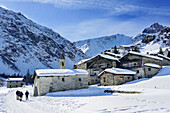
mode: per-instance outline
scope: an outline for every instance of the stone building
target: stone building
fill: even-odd
[[[22,78],[9,78],[5,81],[7,81],[7,88],[21,87],[24,85],[24,79]]]
[[[133,80],[133,76],[137,73],[135,72],[130,70],[117,68],[109,68],[111,69],[106,69],[100,73],[98,77],[100,78],[100,85],[108,86],[113,85],[119,85]]]
[[[45,95],[46,93],[59,91],[72,90],[84,88],[87,88],[88,86],[88,72],[85,70],[75,69],[38,69],[37,71],[36,69],[33,75],[34,81],[34,96],[38,96]]]
[[[98,55],[97,55],[89,59],[86,59],[81,61],[74,66],[75,69],[86,69],[84,70],[88,71],[89,75],[88,74],[89,78],[89,82],[88,83],[89,85],[99,83],[100,81],[98,77],[98,74],[102,72],[104,70],[108,68],[116,67],[119,61],[118,58],[116,58],[112,56],[104,54],[100,54]]]
[[[130,51],[134,50],[135,46],[133,45],[122,45],[118,48],[120,49]]]
[[[170,57],[170,48],[167,48],[163,53],[165,56]]]
[[[158,72],[161,68],[162,67],[156,64],[150,63],[145,63],[144,66],[145,78],[150,78],[157,74]]]
[[[124,56],[120,54],[116,54],[112,52],[104,52],[103,54],[111,56],[116,58],[120,58]]]
[[[64,53],[63,53],[60,58],[60,69],[65,69],[65,58]]]
[[[159,65],[163,65],[162,64],[163,59],[159,57],[146,54],[144,54],[136,52],[131,51],[128,53],[120,59],[119,58],[120,62],[118,66],[119,68],[123,68],[131,70],[136,72],[135,77],[134,75],[134,79],[138,79],[146,77],[145,76],[144,67],[143,67],[145,63],[151,63]]]
[[[158,54],[157,56],[163,59],[162,64],[162,66],[170,65],[170,58],[164,55]]]

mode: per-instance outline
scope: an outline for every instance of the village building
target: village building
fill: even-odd
[[[167,48],[167,50],[166,48],[164,52],[163,50],[163,54],[168,57],[170,57],[170,48]]]
[[[163,59],[162,64],[162,66],[170,65],[170,58],[164,55],[160,54],[157,55],[157,56]]]
[[[159,65],[163,65],[162,64],[163,59],[159,57],[146,54],[135,52],[131,51],[128,53],[120,59],[119,58],[120,62],[118,67],[121,68],[128,69],[136,72],[135,77],[134,75],[134,79],[146,78],[145,77],[144,67],[143,67],[145,63],[151,63]]]
[[[103,54],[111,56],[116,58],[120,58],[124,56],[120,54],[116,54],[112,52],[104,52]]]
[[[7,81],[7,88],[21,87],[24,85],[24,78],[9,78],[5,81]]]
[[[88,74],[89,78],[89,82],[88,83],[89,85],[99,83],[100,81],[100,79],[98,77],[99,73],[100,73],[104,70],[108,68],[116,67],[119,61],[119,59],[109,55],[104,54],[100,54],[98,55],[97,55],[89,59],[86,59],[81,61],[74,66],[75,69],[86,69],[84,70],[88,71],[89,75]]]
[[[161,66],[156,64],[150,63],[145,63],[144,66],[145,78],[150,78],[157,74],[158,72],[161,68]]]
[[[133,45],[122,45],[118,48],[120,49],[130,51],[134,50],[135,46]]]
[[[60,58],[60,69],[65,69],[65,58],[64,53],[63,53]]]
[[[113,85],[119,85],[133,80],[134,77],[133,76],[137,73],[135,72],[130,70],[117,68],[109,68],[111,69],[106,69],[100,73],[98,77],[100,78],[100,85],[108,86]]]
[[[75,69],[37,69],[39,70],[35,70],[33,75],[34,81],[34,96],[41,96],[46,94],[46,93],[59,91],[72,90],[86,88],[88,87],[88,72],[85,70],[77,69],[73,70]]]

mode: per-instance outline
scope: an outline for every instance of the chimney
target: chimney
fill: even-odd
[[[60,58],[60,69],[65,69],[65,56],[63,52]]]

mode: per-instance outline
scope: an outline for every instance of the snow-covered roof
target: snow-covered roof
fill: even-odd
[[[84,59],[77,63],[76,65],[78,65],[90,60],[98,56],[108,59],[112,60],[119,61],[119,59],[109,55],[99,54],[97,55],[92,57],[88,59]]]
[[[116,56],[121,57],[124,55],[118,54],[117,54],[110,52],[106,52],[104,53],[108,54]]]
[[[86,74],[87,76],[88,72],[86,70],[78,69],[37,69],[39,70],[35,70],[36,75],[39,76],[68,76],[80,74]]]
[[[85,62],[89,60],[90,59],[84,59],[80,61],[77,63],[77,65]]]
[[[147,66],[156,68],[160,68],[162,67],[156,64],[150,63],[145,63],[144,66]]]
[[[5,81],[23,81],[24,78],[9,78]]]
[[[132,51],[129,52],[129,53],[141,56],[151,58],[159,60],[163,60],[163,59],[159,57],[146,54],[136,52]]]
[[[119,75],[133,75],[137,73],[135,72],[127,69],[115,68],[109,68],[107,69],[106,69],[99,74],[99,78],[103,73],[103,72],[107,72]]]
[[[121,45],[119,46],[126,47],[131,47],[135,45]]]
[[[99,54],[99,56],[100,56],[107,59],[119,61],[119,59],[111,56],[109,55]]]
[[[159,57],[166,58],[164,59],[170,60],[170,58],[161,54],[158,54]]]

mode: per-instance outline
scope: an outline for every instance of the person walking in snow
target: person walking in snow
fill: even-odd
[[[16,93],[16,100],[19,100],[19,95],[20,91],[17,90]]]
[[[23,93],[21,92],[19,93],[20,101],[22,101]]]
[[[25,92],[26,100],[28,100],[28,98],[29,92],[27,91]]]

